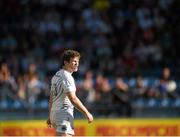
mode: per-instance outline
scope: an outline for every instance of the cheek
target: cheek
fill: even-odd
[[[73,68],[77,66],[76,62],[75,64],[74,62],[71,66],[72,68],[73,66]]]

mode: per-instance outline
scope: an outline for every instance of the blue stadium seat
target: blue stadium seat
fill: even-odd
[[[8,108],[8,104],[7,100],[3,100],[5,101],[0,101],[0,107],[1,109],[5,109]]]
[[[12,104],[12,108],[17,108],[15,109],[19,108],[22,108],[23,106],[23,104],[19,101],[14,101]]]
[[[46,100],[42,100],[37,103],[38,104],[37,107],[42,108],[48,108],[48,101]]]
[[[174,106],[176,107],[180,107],[180,98],[176,99],[174,102]]]
[[[150,98],[152,99],[148,99],[146,105],[149,107],[158,107],[159,105],[159,100],[154,98]]]
[[[162,107],[166,107],[170,106],[171,103],[169,99],[162,99],[161,101],[161,105]]]
[[[131,88],[135,86],[136,82],[137,81],[133,78],[131,78],[130,80],[129,78],[129,83],[128,83]]]
[[[132,102],[132,104],[138,107],[143,107],[145,104],[145,99],[141,98],[140,99],[136,99],[138,100]]]

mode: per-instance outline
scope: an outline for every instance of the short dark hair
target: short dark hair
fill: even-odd
[[[64,65],[64,61],[65,61],[69,62],[71,58],[78,57],[80,58],[81,56],[79,52],[74,50],[65,50],[62,57],[62,65]]]

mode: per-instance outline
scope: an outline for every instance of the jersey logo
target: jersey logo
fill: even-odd
[[[66,125],[62,125],[61,129],[62,131],[66,131],[67,129]]]

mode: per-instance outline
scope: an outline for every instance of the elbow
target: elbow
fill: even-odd
[[[67,93],[67,95],[72,104],[75,105],[78,103],[78,99],[76,95],[71,93],[70,91],[68,95]]]
[[[77,97],[73,97],[69,100],[71,100],[72,104],[77,104]]]
[[[77,101],[77,97],[73,97],[71,100],[71,102],[76,103]]]

